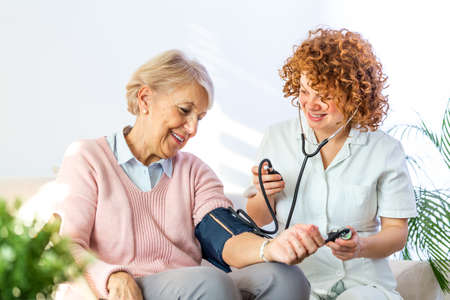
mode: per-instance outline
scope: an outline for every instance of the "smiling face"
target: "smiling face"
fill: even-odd
[[[197,132],[198,123],[206,114],[208,107],[208,96],[204,88],[195,83],[190,85],[186,85],[166,92],[156,92],[145,86],[140,90],[138,98],[139,98],[140,113],[133,129],[127,137],[127,141],[133,153],[140,161],[147,165],[162,158],[169,158],[175,156],[176,152],[185,146],[189,139],[193,137]]]
[[[314,131],[316,135],[320,140],[333,134],[343,123],[345,119],[344,114],[338,110],[334,98],[327,101],[322,101],[318,93],[310,87],[309,82],[306,76],[302,75],[300,81],[301,85],[300,89],[299,100],[302,109],[309,125]]]

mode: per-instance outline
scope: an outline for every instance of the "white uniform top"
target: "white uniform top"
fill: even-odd
[[[296,206],[290,223],[316,224],[324,238],[330,230],[350,225],[356,229],[361,237],[366,237],[374,234],[380,230],[380,216],[395,218],[407,218],[416,216],[416,207],[413,189],[406,165],[405,155],[400,142],[380,130],[373,132],[361,132],[353,128],[343,146],[325,171],[320,154],[308,159],[299,189]],[[321,247],[315,254],[307,258],[299,265],[312,285],[313,294],[327,296],[341,279],[346,288],[358,285],[370,285],[380,287],[390,299],[401,299],[395,289],[396,283],[386,259],[375,259],[359,258],[343,262],[332,255],[331,250],[327,247]],[[304,157],[301,148],[302,143],[298,120],[290,120],[269,127],[265,133],[259,149],[257,165],[263,158],[269,158],[274,169],[280,172],[285,182],[285,189],[277,195],[276,212],[280,230],[284,229],[291,205],[299,170]],[[304,121],[307,140],[318,143],[311,128]],[[317,147],[306,141],[306,153],[313,153]],[[247,195],[252,193],[253,188],[248,188]]]

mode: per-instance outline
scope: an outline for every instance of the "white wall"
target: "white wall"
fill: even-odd
[[[207,66],[216,85],[216,103],[213,109],[201,123],[198,136],[186,147],[210,164],[223,180],[228,191],[241,191],[248,180],[248,175],[263,129],[271,123],[295,116],[295,112],[282,96],[278,70],[292,50],[292,46],[306,37],[307,30],[322,24],[359,31],[371,41],[391,80],[390,97],[393,110],[387,124],[410,121],[414,118],[413,110],[419,111],[425,119],[431,119],[436,129],[440,125],[435,122],[442,113],[450,93],[448,70],[450,70],[448,29],[450,25],[446,2],[429,1],[414,5],[409,1],[298,1],[117,1],[97,0],[75,1],[49,0],[0,0],[0,177],[35,176],[51,176],[53,167],[59,165],[64,150],[71,141],[81,138],[92,138],[109,134],[134,121],[133,117],[126,111],[125,86],[132,72],[141,64],[157,53],[172,48],[185,50]]]

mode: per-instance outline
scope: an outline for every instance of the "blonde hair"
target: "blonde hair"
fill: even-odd
[[[126,87],[127,92],[126,95],[128,102],[128,111],[136,116],[139,112],[137,95],[141,87],[145,85],[156,91],[165,91],[185,85],[196,83],[203,87],[207,93],[208,97],[208,108],[212,107],[214,89],[212,81],[206,69],[203,65],[192,59],[187,58],[185,54],[179,50],[170,50],[162,53],[150,60],[139,68],[132,76]]]

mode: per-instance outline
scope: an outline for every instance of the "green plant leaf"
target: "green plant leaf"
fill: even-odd
[[[437,280],[442,290],[447,293],[450,293],[450,289],[449,287],[450,283],[445,273],[441,273],[444,266],[448,266],[449,262],[447,261],[449,260],[440,262],[438,261],[434,261],[430,258],[428,261]],[[448,273],[448,268],[447,271]]]
[[[83,268],[76,265],[74,260],[69,250],[69,240],[62,238],[53,238],[57,233],[59,229],[59,219],[48,223],[37,233],[35,228],[36,222],[33,222],[31,226],[26,226],[13,216],[19,207],[18,205],[8,208],[5,201],[0,198],[0,300],[25,299],[36,299],[36,295],[41,294],[45,299],[49,299],[56,285],[80,275]]]
[[[440,149],[441,148],[440,143],[440,139],[438,135],[432,131],[422,119],[420,119],[420,126],[418,126],[418,130],[426,137],[435,145],[437,149]]]
[[[442,125],[442,131],[440,143],[441,147],[440,146],[440,151],[447,166],[450,170],[450,99],[449,99],[446,110],[445,111],[443,120]]]
[[[409,228],[407,244],[402,252],[403,259],[412,259],[414,255],[421,260],[428,261],[437,280],[442,290],[447,293],[450,293],[450,283],[448,277],[450,269],[450,188],[438,189],[429,190],[420,186],[415,187],[414,193],[415,195],[418,214],[417,218],[410,218],[408,222]],[[412,133],[419,134],[423,136],[430,141],[436,148],[448,170],[450,170],[450,100],[449,98],[443,117],[440,136],[432,131],[428,125],[419,117],[419,125],[413,125],[403,124],[392,127],[388,132],[398,136],[402,139],[409,138]],[[415,173],[417,178],[421,178],[421,174],[426,174],[422,160],[408,155],[407,160],[409,165]],[[432,180],[428,177],[432,186]]]
[[[448,201],[449,197],[447,191],[437,190],[430,191],[420,187],[415,189],[415,195],[417,203],[418,217],[409,219],[409,225],[408,244],[402,252],[404,259],[411,259],[410,248],[414,249],[415,255],[422,260],[429,261],[436,278],[440,286],[443,291],[450,292],[449,282],[446,275],[450,270],[449,264],[450,246],[450,240],[449,236],[450,230],[450,219],[449,217],[450,205]]]

